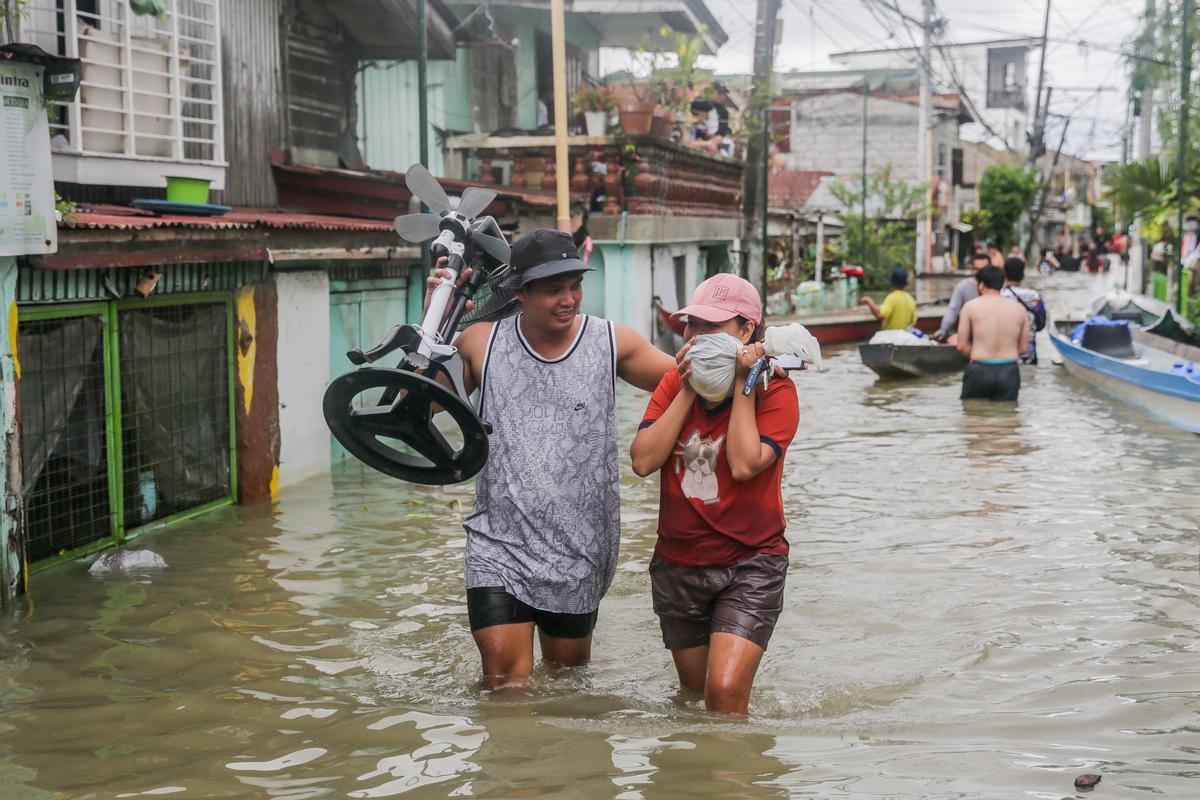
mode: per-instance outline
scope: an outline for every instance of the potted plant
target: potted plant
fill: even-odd
[[[577,92],[574,98],[576,104],[584,114],[587,136],[605,136],[607,119],[617,110],[617,101],[611,89],[604,85],[591,85],[585,84]]]
[[[658,52],[653,57],[651,72],[647,82],[648,98],[653,101],[656,107],[651,124],[651,134],[663,138],[670,138],[677,126],[686,126],[689,106],[694,90],[694,80],[696,76],[696,62],[703,49],[703,32],[695,34],[679,33],[664,25],[658,32],[659,38],[672,42],[674,59],[661,60]]]

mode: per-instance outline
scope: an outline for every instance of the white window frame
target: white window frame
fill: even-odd
[[[83,82],[73,101],[59,105],[64,108],[63,123],[52,123],[54,180],[70,183],[161,188],[167,175],[208,179],[213,189],[222,190],[225,182],[224,123],[219,0],[166,0],[167,16],[162,20],[132,14],[128,0],[98,0],[98,16],[79,16],[76,0],[63,0],[62,29],[58,28],[57,0],[29,0],[21,24],[22,39],[41,45],[47,51],[83,60]],[[212,8],[207,19],[176,13],[182,2]],[[210,32],[201,37],[180,32],[181,22]],[[191,84],[208,87],[207,98],[186,94]],[[193,63],[209,68],[209,78],[188,74]],[[153,69],[155,60],[168,62],[164,70]],[[112,51],[117,58],[105,60],[96,55]],[[87,30],[87,19],[99,23],[99,29]],[[205,149],[204,156],[190,156],[188,150]],[[196,106],[210,107],[211,112],[197,114]]]

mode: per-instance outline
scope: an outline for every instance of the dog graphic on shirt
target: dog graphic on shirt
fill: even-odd
[[[681,489],[686,498],[698,500],[707,505],[719,503],[719,488],[716,472],[718,456],[725,437],[721,436],[715,440],[701,437],[698,431],[693,431],[689,438],[673,452],[676,457],[676,474],[682,472]]]

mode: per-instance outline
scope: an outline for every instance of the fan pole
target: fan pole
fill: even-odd
[[[552,0],[551,8],[554,106],[556,192],[557,196],[557,226],[560,231],[571,232],[571,222],[569,206],[569,178],[567,132],[568,111],[567,104],[565,23],[564,0]]]

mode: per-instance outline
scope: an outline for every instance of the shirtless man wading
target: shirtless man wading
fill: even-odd
[[[475,506],[463,523],[468,536],[464,561],[470,627],[481,655],[485,689],[527,685],[534,667],[533,634],[538,631],[543,659],[560,666],[578,666],[588,662],[598,606],[615,573],[619,533],[619,495],[615,411],[616,378],[650,392],[677,363],[629,327],[580,313],[583,275],[591,269],[580,260],[570,234],[540,228],[523,236],[512,248],[510,282],[522,304],[520,314],[499,321],[469,326],[454,342],[464,362],[467,392],[480,388],[478,411],[493,426],[488,462],[477,477]],[[450,273],[437,269],[427,282],[430,290]]]
[[[957,349],[971,361],[964,370],[961,399],[985,399],[997,401],[1017,401],[1020,385],[1018,357],[1028,349],[1031,333],[1028,314],[1022,306],[1000,295],[1006,279],[1004,271],[995,265],[979,269],[976,276],[980,296],[963,305],[957,333]]]

